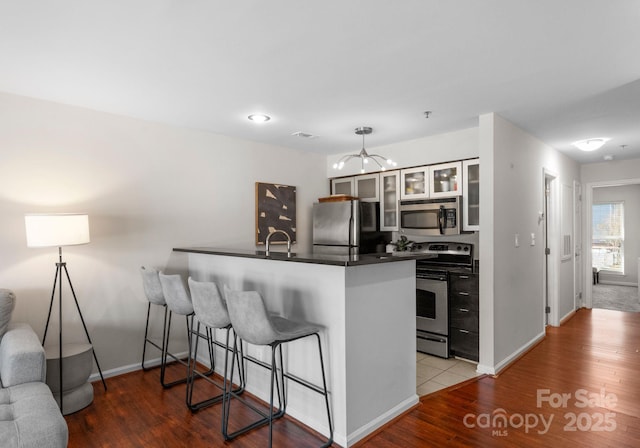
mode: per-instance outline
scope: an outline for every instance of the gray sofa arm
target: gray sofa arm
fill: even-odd
[[[4,387],[8,387],[29,382],[39,381],[45,383],[46,375],[46,361],[45,352],[34,330],[27,323],[10,323],[7,331],[0,341],[0,379]]]

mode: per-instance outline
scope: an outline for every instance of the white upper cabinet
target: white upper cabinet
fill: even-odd
[[[479,209],[480,205],[479,194],[479,159],[467,160],[463,162],[463,177],[464,181],[463,196],[463,231],[479,231]]]
[[[349,177],[345,178],[339,178],[331,179],[331,194],[335,195],[340,194],[351,196],[355,196],[355,186],[354,177]]]
[[[380,173],[380,231],[399,231],[399,207],[400,185],[400,170]]]
[[[401,192],[400,199],[420,199],[429,198],[429,167],[427,166],[401,170]]]
[[[379,189],[379,183],[380,175],[377,173],[371,174],[355,176],[355,196],[364,202],[377,202],[380,200]]]
[[[462,162],[452,162],[448,163],[429,166],[430,197],[432,198],[458,196],[463,195],[462,170]]]

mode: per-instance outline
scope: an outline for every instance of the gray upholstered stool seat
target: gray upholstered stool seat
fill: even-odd
[[[167,324],[167,307],[159,277],[159,271],[142,267],[140,271],[142,276],[144,293],[148,301],[148,305],[143,346],[142,360],[141,365],[143,370],[146,371],[150,369],[150,367],[145,366],[147,344],[160,350],[161,358],[164,351],[165,336]],[[149,325],[151,309],[151,304],[162,308],[164,312],[161,343],[159,344],[152,339],[149,335]]]
[[[225,301],[221,295],[215,282],[200,282],[189,278],[188,283],[194,310],[194,316],[197,321],[196,332],[200,333],[200,324],[205,326],[209,341],[225,350],[225,373],[227,368],[230,332],[232,328]],[[200,374],[193,367],[189,375],[188,388],[189,406],[193,411],[209,406],[222,400],[226,384],[220,384]],[[192,398],[196,376],[202,377],[219,388],[222,393],[193,404]],[[235,351],[231,362],[237,361],[240,383],[239,387],[234,390],[235,393],[242,393],[244,389],[244,367]],[[217,329],[226,330],[226,339],[224,344],[220,343],[215,339],[213,331]],[[194,357],[198,355],[198,342],[200,338],[195,338]],[[223,377],[223,383],[228,380]]]
[[[192,359],[192,337],[201,337],[207,340],[207,344],[209,348],[210,364],[210,369],[205,372],[197,372],[199,376],[208,376],[214,374],[214,360],[213,351],[208,333],[204,335],[194,330],[193,325],[194,309],[189,292],[181,276],[176,274],[170,275],[159,273],[159,277],[164,297],[169,311],[169,315],[165,339],[161,373],[161,382],[164,387],[170,387],[177,384],[188,382],[192,373],[191,368],[196,369],[191,364],[196,362]],[[171,318],[174,313],[180,315],[185,316],[187,329],[188,350],[188,354],[186,362],[168,351],[171,327]],[[168,383],[165,380],[166,365],[168,357],[186,366],[186,372],[185,377]],[[187,386],[186,404],[191,408],[190,388]]]
[[[321,343],[319,333],[320,327],[304,322],[294,321],[280,316],[270,315],[267,310],[261,295],[255,291],[233,291],[225,286],[225,295],[231,323],[235,332],[241,340],[252,344],[271,347],[271,367],[270,402],[266,414],[251,406],[252,409],[260,414],[262,418],[229,435],[228,426],[230,415],[230,402],[233,397],[238,398],[232,391],[225,391],[225,402],[223,406],[223,436],[228,440],[264,424],[269,424],[269,447],[272,447],[272,436],[273,420],[284,415],[286,410],[286,390],[284,379],[291,379],[302,385],[322,395],[326,406],[328,425],[330,434],[328,440],[321,446],[326,447],[331,446],[333,439],[333,429],[331,419]],[[285,373],[282,352],[282,344],[309,336],[315,336],[317,340],[323,384],[321,388],[301,380]],[[274,412],[274,385],[277,390],[279,405],[278,409]],[[230,369],[233,377],[233,362]],[[276,366],[279,358],[280,367]],[[234,341],[234,351],[237,345]]]

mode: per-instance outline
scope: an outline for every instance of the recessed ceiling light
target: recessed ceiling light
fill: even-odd
[[[612,155],[604,155],[603,158],[605,161],[610,161],[614,159],[614,156]]]
[[[248,119],[254,122],[259,123],[263,123],[270,120],[272,118],[264,114],[252,114],[248,116]]]
[[[610,140],[609,138],[591,138],[583,140],[574,142],[573,141],[572,145],[583,151],[587,151],[587,152],[596,150],[602,147],[606,142]]]

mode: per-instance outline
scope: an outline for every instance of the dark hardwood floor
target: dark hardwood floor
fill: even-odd
[[[570,446],[593,447],[639,447],[640,441],[640,314],[595,309],[579,311],[560,328],[549,328],[545,339],[497,377],[487,376],[423,397],[419,405],[357,446],[390,448],[464,446],[481,447],[561,447]],[[211,446],[266,447],[267,428],[260,429],[225,443],[220,433],[220,404],[192,414],[184,404],[185,387],[179,386],[164,391],[158,383],[159,371],[140,371],[107,379],[109,390],[105,393],[100,382],[94,383],[95,400],[93,405],[66,418],[69,425],[71,447],[200,447]],[[286,416],[275,424],[274,447],[315,447],[322,443],[321,437]]]

